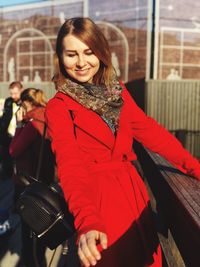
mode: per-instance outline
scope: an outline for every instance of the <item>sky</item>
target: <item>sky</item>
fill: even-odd
[[[30,3],[41,2],[46,0],[0,0],[0,7],[5,7],[19,4]]]

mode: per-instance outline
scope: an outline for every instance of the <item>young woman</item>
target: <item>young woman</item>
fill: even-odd
[[[46,103],[44,94],[42,90],[33,88],[27,88],[21,94],[21,106],[16,113],[17,127],[15,134],[10,145],[10,153],[14,160],[15,164],[14,180],[16,183],[17,196],[24,187],[23,183],[21,183],[20,178],[22,175],[36,177],[36,174],[38,166],[38,162],[44,130],[45,123],[44,118]],[[54,158],[51,152],[50,142],[46,135],[45,138],[43,153],[41,166],[39,174],[39,178],[48,184],[54,180]],[[33,267],[37,266],[35,261],[33,241],[30,237],[30,229],[26,225],[22,223],[23,249],[23,259],[26,266]],[[38,242],[36,247],[37,259],[42,267],[46,267],[45,254],[45,247],[42,243]]]
[[[149,200],[145,186],[131,161],[136,159],[136,155],[132,150],[132,140],[136,139],[148,148],[163,156],[180,169],[200,180],[200,164],[181,145],[171,134],[153,120],[145,115],[135,103],[122,83],[117,80],[111,61],[111,56],[107,41],[96,24],[87,18],[72,18],[65,22],[58,33],[56,49],[56,71],[54,80],[58,93],[47,103],[46,116],[49,133],[51,137],[53,150],[56,155],[58,170],[58,175],[70,210],[74,216],[77,233],[78,255],[83,266],[114,267],[127,267],[162,266],[161,253],[148,205]]]
[[[28,88],[23,91],[21,95],[21,106],[16,113],[17,124],[17,128],[14,136],[10,145],[10,152],[11,156],[15,159],[15,168],[18,173],[22,172],[23,173],[35,177],[36,175],[37,168],[41,142],[43,135],[45,123],[44,119],[44,115],[46,104],[45,96],[42,90],[33,88]],[[47,135],[44,147],[43,159],[43,164],[41,164],[40,178],[45,179],[48,183],[52,181],[54,177],[53,165],[49,164],[49,160],[53,160],[52,155],[49,154],[50,145]]]

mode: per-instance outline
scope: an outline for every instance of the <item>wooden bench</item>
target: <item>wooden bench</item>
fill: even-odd
[[[185,175],[176,169],[164,159],[157,154],[151,152],[144,148],[140,144],[136,143],[133,148],[136,152],[144,174],[143,177],[147,185],[149,192],[152,208],[155,215],[157,226],[158,234],[165,258],[168,266],[171,267],[196,267],[200,266],[200,182],[190,177]]]

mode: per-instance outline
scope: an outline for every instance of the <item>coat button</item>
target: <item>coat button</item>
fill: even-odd
[[[123,156],[123,161],[127,161],[127,155],[125,153]]]

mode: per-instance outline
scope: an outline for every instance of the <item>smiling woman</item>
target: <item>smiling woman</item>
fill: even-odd
[[[100,62],[96,55],[94,55],[93,51],[85,44],[77,38],[72,35],[69,35],[64,38],[63,43],[63,61],[65,69],[69,76],[80,82],[87,82],[91,83],[93,78],[98,71],[100,66]]]
[[[46,119],[48,127],[48,132],[51,138],[53,151],[55,152],[58,169],[58,174],[63,191],[70,210],[74,217],[75,227],[77,231],[77,252],[81,264],[85,267],[93,266],[104,267],[162,267],[161,251],[149,206],[149,200],[146,188],[135,167],[131,162],[138,158],[132,149],[133,138],[151,150],[163,156],[173,164],[196,178],[200,180],[200,164],[181,145],[173,136],[151,118],[147,117],[144,113],[135,103],[122,82],[118,81],[111,60],[111,53],[107,41],[99,28],[90,18],[79,18],[67,19],[59,30],[56,47],[54,83],[58,92],[48,103],[46,109]]]

